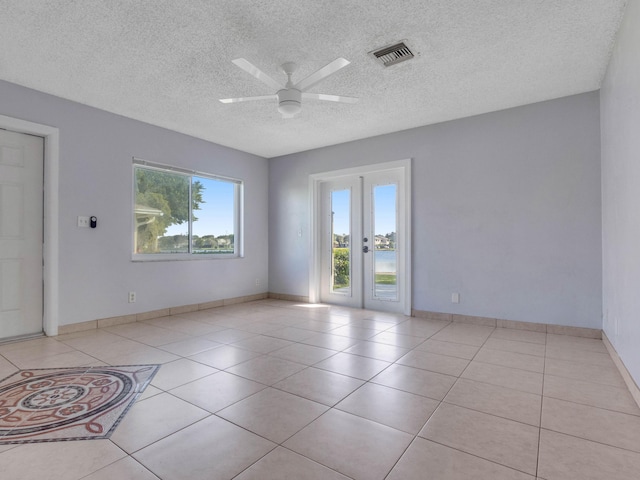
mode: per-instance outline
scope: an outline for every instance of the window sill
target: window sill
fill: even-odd
[[[136,263],[153,262],[182,261],[208,261],[229,260],[240,259],[244,257],[236,254],[201,254],[203,255],[195,254],[132,254],[131,261]]]

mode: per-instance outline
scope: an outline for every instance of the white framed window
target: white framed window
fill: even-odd
[[[133,163],[133,260],[173,260],[241,257],[241,212],[243,184],[241,180],[152,163],[134,158]]]

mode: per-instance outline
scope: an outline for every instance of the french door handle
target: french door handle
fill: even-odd
[[[365,245],[365,246],[362,247],[362,252],[364,253],[368,253],[369,251],[369,247]]]

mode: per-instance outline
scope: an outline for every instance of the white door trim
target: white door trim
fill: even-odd
[[[334,180],[343,176],[361,175],[399,168],[403,169],[405,180],[405,220],[406,232],[404,244],[404,250],[406,254],[404,269],[404,280],[406,287],[404,293],[404,315],[411,315],[412,304],[411,299],[411,282],[412,276],[411,267],[412,263],[411,244],[411,159],[400,160],[313,174],[309,176],[310,209],[309,214],[310,223],[309,234],[309,299],[310,303],[318,303],[320,299],[320,287],[319,276],[321,265],[320,247],[318,249],[319,233],[321,231],[320,200],[320,185],[323,181]]]
[[[58,225],[59,211],[59,132],[58,128],[0,115],[0,128],[6,129],[19,133],[24,133],[44,137],[45,146],[44,153],[44,241],[43,249],[44,265],[43,275],[44,283],[44,295],[43,328],[46,335],[53,336],[58,334],[59,293],[58,286],[59,256],[59,229]]]

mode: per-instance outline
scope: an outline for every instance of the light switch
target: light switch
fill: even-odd
[[[90,217],[86,216],[78,216],[77,219],[77,225],[78,227],[87,228],[90,226]]]

